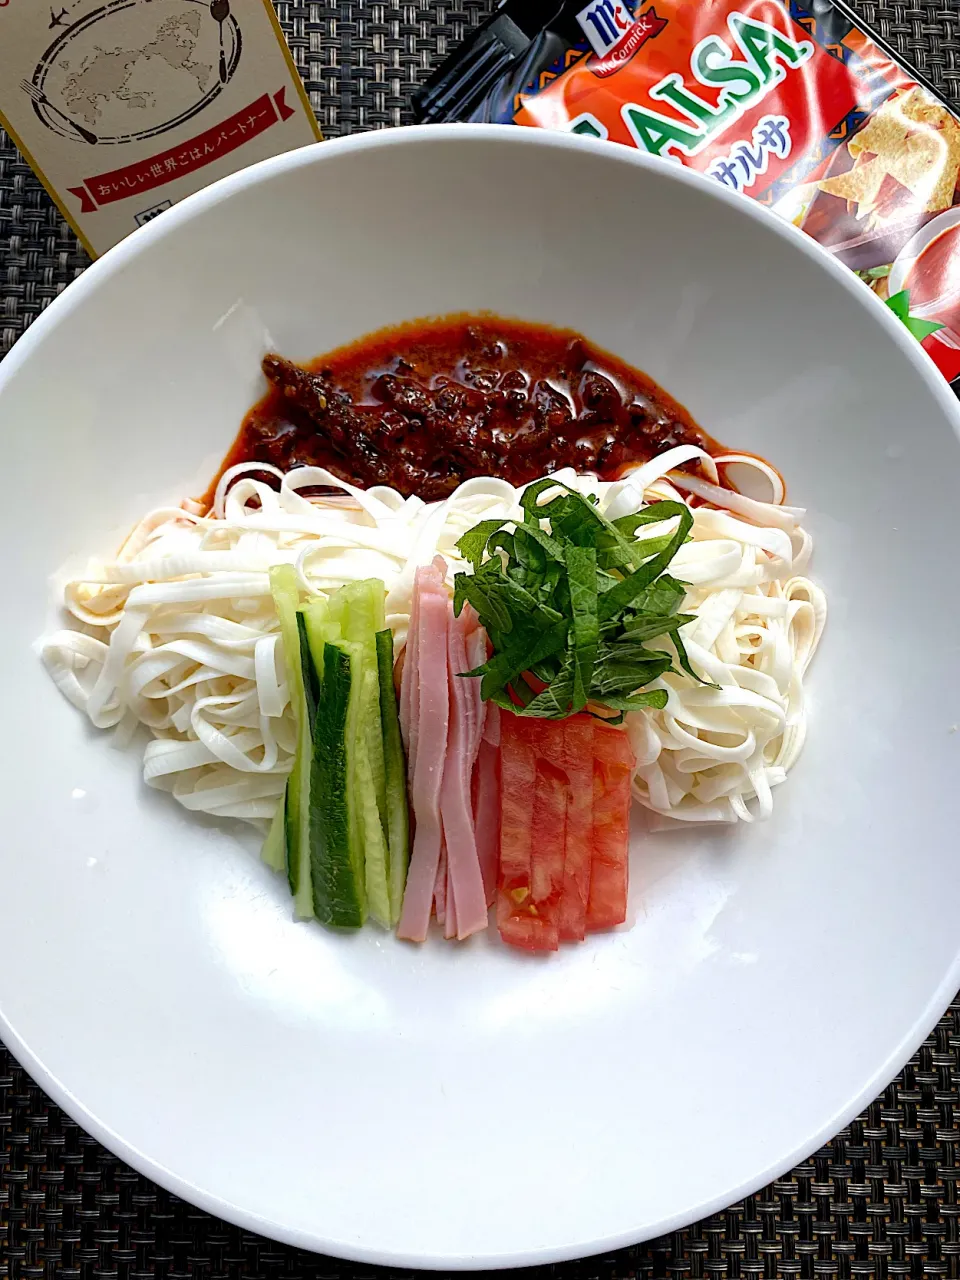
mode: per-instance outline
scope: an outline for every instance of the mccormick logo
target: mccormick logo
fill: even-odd
[[[580,24],[597,56],[597,61],[591,60],[588,65],[593,73],[602,78],[613,74],[632,58],[648,39],[655,37],[667,26],[667,20],[660,17],[653,6],[633,19],[619,0],[596,0],[577,15]]]
[[[597,55],[601,57],[610,52],[622,39],[632,25],[632,19],[622,0],[595,0],[577,13],[577,19]]]

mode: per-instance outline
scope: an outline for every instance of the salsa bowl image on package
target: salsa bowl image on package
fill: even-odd
[[[590,4],[509,0],[436,71],[416,100],[423,121],[495,122],[570,131],[631,146],[698,171],[764,204],[806,232],[852,270],[893,310],[960,394],[960,120],[931,87],[910,71],[837,0],[592,0]]]

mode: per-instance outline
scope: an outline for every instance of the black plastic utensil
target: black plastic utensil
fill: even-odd
[[[224,23],[230,15],[230,0],[212,0],[210,7],[211,16],[219,25],[220,48],[219,73],[221,84],[227,84],[227,68],[224,41]]]

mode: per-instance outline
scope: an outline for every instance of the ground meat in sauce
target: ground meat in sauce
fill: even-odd
[[[386,485],[429,501],[443,498],[470,476],[498,475],[517,485],[567,466],[613,479],[629,464],[640,462],[678,444],[691,443],[715,453],[718,448],[671,398],[645,376],[571,332],[513,321],[461,317],[386,330],[303,367],[272,353],[262,363],[271,391],[248,415],[224,467],[242,461],[263,461],[285,470],[300,465],[318,465],[359,486]]]

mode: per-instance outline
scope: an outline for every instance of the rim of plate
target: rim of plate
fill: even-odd
[[[706,198],[724,204],[776,234],[855,297],[893,341],[935,398],[960,438],[960,401],[922,348],[890,310],[847,268],[798,228],[751,199],[730,190],[700,173],[619,144],[574,134],[498,124],[439,124],[396,127],[315,143],[256,163],[184,199],[165,214],[137,229],[95,261],[39,315],[0,364],[0,394],[50,330],[83,305],[87,296],[154,242],[176,234],[181,225],[240,191],[282,172],[326,163],[341,154],[414,144],[492,142],[497,145],[595,152],[611,163],[651,170],[669,181],[697,188]],[[563,1262],[620,1249],[684,1228],[756,1192],[796,1166],[850,1123],[904,1067],[938,1022],[960,988],[960,944],[951,965],[897,1045],[850,1100],[783,1156],[747,1179],[663,1219],[571,1246],[546,1246],[519,1253],[493,1253],[479,1257],[397,1253],[286,1226],[197,1185],[129,1143],[82,1103],[17,1034],[0,1005],[0,1039],[20,1064],[66,1114],[127,1164],[171,1193],[239,1227],[296,1247],[366,1264],[436,1270],[504,1269]]]

